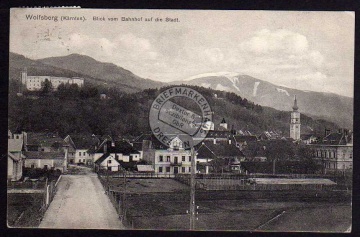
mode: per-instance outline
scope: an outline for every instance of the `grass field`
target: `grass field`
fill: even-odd
[[[351,226],[351,194],[344,192],[310,190],[306,191],[297,190],[269,191],[213,191],[197,190],[196,195],[196,203],[199,207],[196,225],[196,230],[232,230],[255,231],[310,231],[343,232]],[[128,227],[136,229],[150,229],[187,230],[189,226],[189,217],[188,213],[190,200],[189,187],[172,179],[127,179],[127,194],[126,201],[128,221]],[[110,179],[112,190],[123,191],[123,178]]]
[[[41,207],[43,199],[43,194],[8,194],[7,217],[7,222],[9,227],[37,227],[40,223],[39,221],[41,217],[39,210]]]

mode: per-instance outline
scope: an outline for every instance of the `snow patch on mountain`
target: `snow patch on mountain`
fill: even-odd
[[[288,96],[290,96],[287,90],[279,88],[276,88],[277,91],[281,93],[284,93]]]
[[[253,94],[254,98],[257,94],[257,89],[260,83],[261,82],[256,82],[254,83]]]
[[[205,73],[196,75],[183,80],[184,81],[188,81],[199,78],[208,77],[217,77],[221,76],[228,77],[234,77],[238,75],[239,75],[239,73],[233,72],[229,72],[223,71],[225,72],[219,72]]]
[[[240,90],[238,86],[237,87],[237,83],[239,83],[238,75],[235,76],[231,75],[225,75],[225,77],[229,79],[232,83],[232,84],[236,90],[240,92]]]

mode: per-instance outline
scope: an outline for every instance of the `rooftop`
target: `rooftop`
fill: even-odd
[[[28,151],[24,153],[27,159],[62,159],[62,161],[65,157],[65,153],[63,152],[46,152],[32,151]]]

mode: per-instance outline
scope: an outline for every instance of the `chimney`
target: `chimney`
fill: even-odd
[[[108,146],[107,142],[105,142],[104,147],[104,154],[108,153],[107,152],[107,144]]]
[[[231,146],[231,139],[228,140],[228,141]]]
[[[213,139],[213,144],[216,144],[216,138]]]

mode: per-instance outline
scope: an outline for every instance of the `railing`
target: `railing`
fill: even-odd
[[[182,166],[182,162],[172,162],[171,161],[170,166]]]

